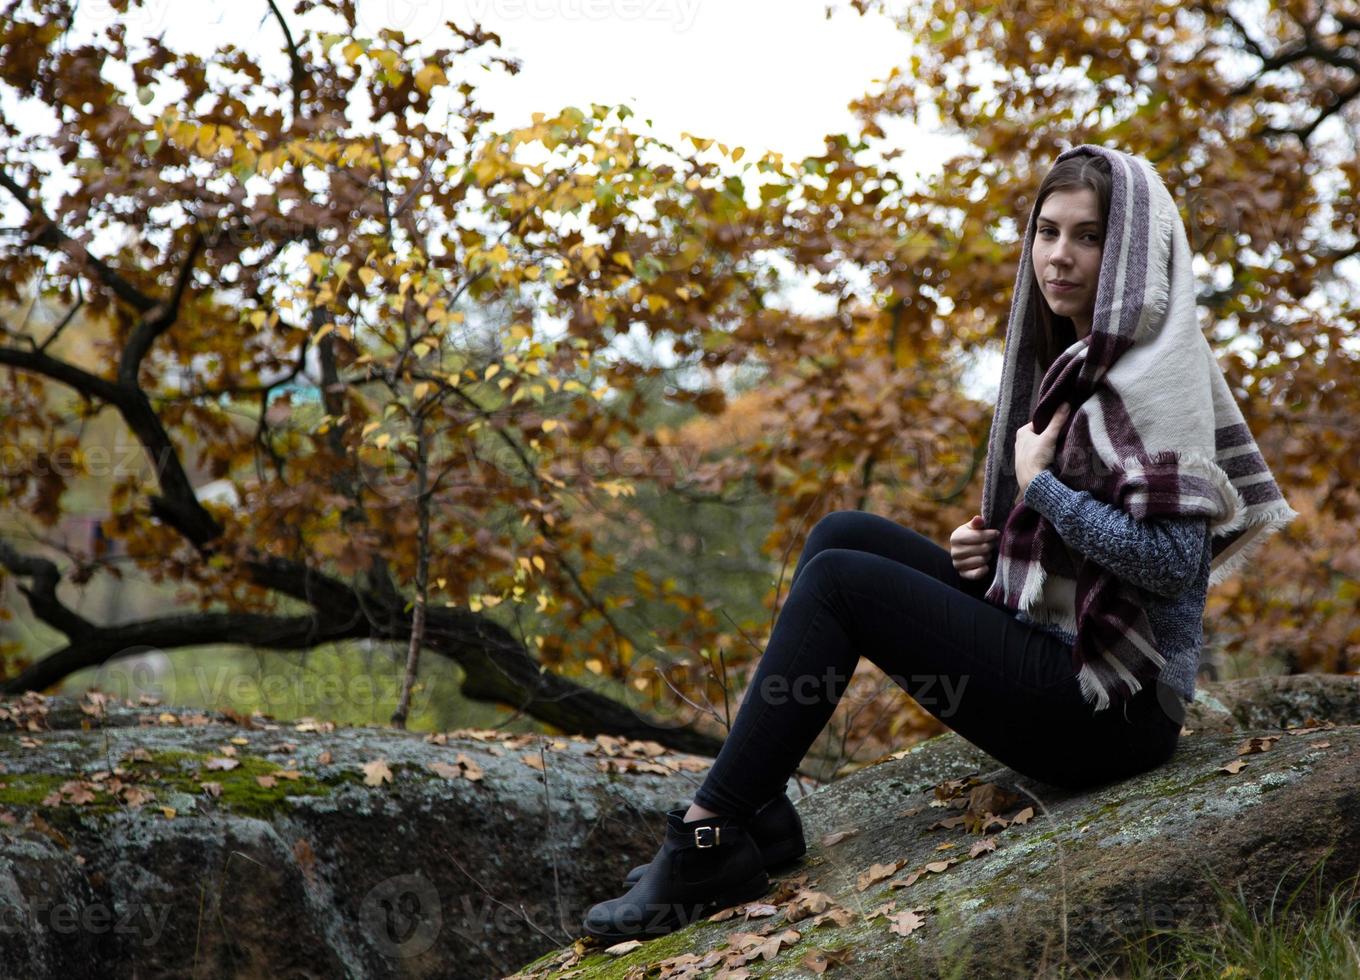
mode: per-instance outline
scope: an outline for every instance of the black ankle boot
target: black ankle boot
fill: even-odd
[[[689,822],[683,821],[683,811],[669,811],[665,841],[641,877],[623,896],[591,906],[582,922],[585,933],[609,944],[631,939],[650,939],[673,932],[721,909],[760,897],[770,889],[758,848],[739,821],[724,817],[704,818]]]
[[[782,791],[761,807],[745,824],[745,829],[760,851],[763,865],[768,872],[784,866],[802,857],[806,852],[806,844],[801,820],[795,806]],[[641,878],[649,865],[643,864],[632,868],[624,878],[624,886],[631,886]],[[666,813],[684,814],[688,810],[686,806]]]

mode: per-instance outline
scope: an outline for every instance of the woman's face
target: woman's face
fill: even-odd
[[[1032,250],[1034,273],[1044,297],[1054,313],[1072,319],[1078,338],[1084,338],[1090,329],[1103,246],[1104,229],[1100,220],[1098,201],[1094,190],[1084,188],[1054,191],[1045,199],[1038,218]]]

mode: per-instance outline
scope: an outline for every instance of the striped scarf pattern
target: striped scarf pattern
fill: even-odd
[[[1026,612],[1035,623],[1057,623],[1077,636],[1072,655],[1083,696],[1096,712],[1122,703],[1156,678],[1164,662],[1141,602],[1142,592],[1067,546],[1047,519],[1020,499],[1013,455],[1016,430],[1030,420],[1042,432],[1062,402],[1071,405],[1051,468],[1063,483],[1139,518],[1202,516],[1210,521],[1211,586],[1231,575],[1266,538],[1298,516],[1284,498],[1257,446],[1198,322],[1190,247],[1180,213],[1155,168],[1144,158],[1099,145],[1081,143],[1056,158],[1101,154],[1111,163],[1112,191],[1091,328],[1041,372],[1036,305],[1045,301],[1031,289],[1032,250],[1038,207],[1030,213],[1007,327],[1001,386],[989,436],[982,512],[986,526],[995,529],[1004,517],[988,601]]]

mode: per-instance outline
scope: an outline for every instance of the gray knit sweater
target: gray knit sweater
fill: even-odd
[[[1188,701],[1193,701],[1202,645],[1202,619],[1207,597],[1211,553],[1207,518],[1199,517],[1167,517],[1145,520],[1135,519],[1121,509],[1098,500],[1086,491],[1077,491],[1063,483],[1051,469],[1042,470],[1032,479],[1023,496],[1026,503],[1048,519],[1068,546],[1138,588],[1146,600],[1144,608],[1157,640],[1158,651],[1168,660],[1159,677]],[[1055,624],[1035,624],[1072,645],[1076,637]],[[1023,610],[1015,617],[1021,622],[1031,621]]]

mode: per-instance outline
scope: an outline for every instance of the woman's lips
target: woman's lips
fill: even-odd
[[[1068,283],[1060,283],[1049,281],[1048,284],[1049,288],[1055,292],[1068,292],[1076,289],[1078,284]]]

